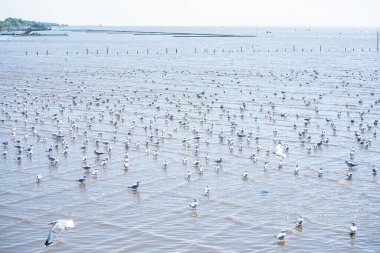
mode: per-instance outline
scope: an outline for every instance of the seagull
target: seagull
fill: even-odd
[[[215,163],[220,164],[222,163],[223,159],[221,158],[217,159],[219,160],[214,160]]]
[[[196,209],[198,205],[198,203],[196,199],[192,200],[194,201],[188,206],[191,208],[196,211]]]
[[[349,226],[350,232],[351,235],[355,235],[357,231],[357,227],[355,223],[354,221],[350,227]]]
[[[36,179],[37,177],[37,182],[40,182],[42,179],[42,175],[37,175]]]
[[[128,187],[129,189],[130,187],[132,191],[136,191],[138,189],[139,185],[139,181],[137,181],[136,184],[133,185]]]
[[[294,174],[297,175],[299,174],[299,168],[298,164],[297,164],[294,171]]]
[[[8,151],[6,149],[2,154],[3,157],[7,157]]]
[[[280,242],[284,242],[286,235],[286,234],[285,230],[283,230],[276,236],[275,236]]]
[[[374,166],[373,165],[372,171],[374,176],[377,175],[377,171],[378,171],[376,167]]]
[[[55,239],[56,235],[57,237],[59,233],[65,230],[73,229],[75,226],[75,222],[74,224],[73,220],[57,220],[52,222],[48,224],[51,225],[53,225],[50,230],[44,246],[46,247],[53,243]]]
[[[75,180],[82,184],[86,181],[85,180],[86,176],[83,176],[83,178]]]
[[[185,178],[189,181],[190,181],[191,176],[191,172],[189,171],[188,171]]]
[[[82,166],[82,168],[88,171],[92,168],[92,165],[85,165],[87,166]]]
[[[264,165],[264,171],[267,171],[267,167],[269,166],[269,162],[265,162]]]
[[[246,180],[248,177],[248,173],[246,170],[242,175],[244,180]]]
[[[98,173],[98,169],[95,169],[95,170],[91,172],[95,179],[97,177]]]
[[[288,155],[285,152],[284,146],[280,143],[276,145],[276,150],[275,154],[278,156],[282,157],[283,158],[284,158]]]
[[[318,172],[318,177],[322,177],[323,173],[323,169],[321,167]]]
[[[102,166],[106,166],[108,163],[109,158],[107,155],[102,161],[100,165]]]
[[[299,217],[296,222],[296,227],[301,227],[303,225],[303,221],[304,221],[302,216],[299,216]]]
[[[209,196],[210,187],[207,185],[204,190],[204,194],[205,196]]]
[[[58,159],[54,157],[49,154],[48,156],[48,160],[49,159],[51,163],[57,163],[58,161]]]
[[[352,180],[352,178],[353,174],[350,172],[349,172],[345,175],[347,176],[347,180]]]
[[[348,168],[349,167],[351,169],[359,164],[350,163],[352,162],[345,161],[345,162]]]
[[[129,161],[125,161],[124,163],[124,167],[126,171],[127,170],[129,166]]]
[[[214,172],[218,174],[220,171],[220,166],[218,163],[214,170]]]
[[[94,154],[98,156],[98,158],[101,154],[102,155],[106,153],[95,151],[97,150],[94,150]]]
[[[202,166],[200,166],[199,169],[199,174],[202,175],[204,171],[204,167]]]

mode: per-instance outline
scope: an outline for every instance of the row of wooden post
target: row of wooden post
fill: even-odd
[[[259,50],[253,49],[253,52],[264,52],[266,51],[271,52],[271,50]],[[292,51],[295,52],[296,52],[296,48],[293,44]],[[351,51],[351,49],[344,48],[344,52]],[[319,48],[319,52],[322,52],[322,47],[320,44]],[[86,49],[86,53],[87,55],[90,54],[89,49]],[[209,51],[208,49],[204,49],[204,53],[209,53]],[[170,53],[169,52],[168,48],[166,48],[165,51],[166,54]],[[109,54],[109,50],[107,47],[106,52],[107,56]],[[300,50],[303,52],[307,51],[306,50],[304,47]],[[243,49],[242,46],[240,49],[240,53],[243,53]],[[97,56],[99,54],[99,50],[97,48],[96,52]],[[194,51],[195,54],[197,54],[197,48],[195,48]],[[146,49],[146,54],[149,54],[149,49]],[[217,52],[215,48],[213,51],[214,55]],[[274,49],[276,50],[272,50],[272,51],[279,52],[279,49]],[[49,55],[49,52],[50,51],[46,50],[46,55]],[[175,53],[177,54],[178,53],[178,49],[175,49]],[[352,51],[356,51],[358,49],[353,48]],[[25,55],[28,55],[28,51],[25,51]],[[39,51],[36,51],[36,55],[39,55]],[[69,51],[66,51],[66,55],[69,55]],[[284,48],[284,52],[287,52],[287,50],[288,49]],[[377,46],[377,53],[379,50],[379,46]],[[364,51],[364,48],[361,48],[361,51]],[[368,51],[371,51],[371,48],[368,48]],[[226,52],[225,51],[223,48],[222,53]],[[77,50],[76,52],[77,56],[79,53]],[[136,51],[136,54],[139,54],[139,51]],[[127,49],[126,53],[129,54],[129,52]],[[310,49],[310,51],[313,51],[313,49]],[[116,53],[119,54],[118,50]],[[233,51],[235,50],[231,50],[229,51]]]
[[[379,32],[377,32],[377,42],[376,47],[377,45],[376,51],[379,52]],[[109,50],[107,46],[106,51],[107,56],[109,54]],[[294,44],[293,46],[293,52],[297,51],[296,50],[296,48]],[[322,46],[320,44],[319,48],[319,51],[322,52]],[[241,54],[243,52],[243,48],[241,45],[240,50]],[[86,48],[86,52],[87,56],[89,54],[89,50],[87,49]],[[168,49],[167,47],[165,51],[167,55],[168,53]],[[149,49],[146,49],[146,53],[149,54]],[[175,50],[176,55],[178,52],[177,47]],[[96,53],[97,54],[99,54],[99,50],[97,48]],[[205,49],[204,52],[207,53],[208,53],[208,49]],[[195,48],[194,53],[197,53],[197,48]],[[46,51],[46,55],[50,54],[49,53],[47,49]],[[70,52],[66,51],[66,55],[70,54],[68,53]],[[28,55],[28,51],[26,51],[25,54]],[[304,48],[302,48],[302,52],[304,52]],[[216,49],[214,49],[214,53],[216,53]],[[37,50],[36,54],[38,55],[39,53]],[[277,48],[276,52],[280,51]],[[139,51],[136,51],[137,54],[139,54]],[[345,51],[347,51],[347,48],[345,48]],[[355,49],[352,49],[352,51],[355,51]],[[284,51],[286,52],[286,47]],[[224,49],[222,51],[224,54]],[[364,51],[363,47],[362,50],[363,51]],[[370,51],[371,51],[370,47],[369,50]],[[127,54],[129,53],[127,50]],[[253,50],[254,52],[256,51],[254,50]],[[78,54],[78,52],[75,53]],[[269,53],[269,48],[268,51]],[[312,52],[312,49],[311,50]],[[118,55],[118,52],[117,53]]]

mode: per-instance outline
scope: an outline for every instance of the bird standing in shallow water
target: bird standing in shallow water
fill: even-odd
[[[345,161],[346,164],[348,168],[352,169],[354,167],[358,165],[359,164],[350,163],[352,162]]]
[[[355,222],[353,222],[349,229],[350,229],[350,233],[351,235],[355,235],[357,231],[357,227]]]
[[[82,168],[88,171],[92,168],[92,165],[85,165],[87,166],[82,166]]]
[[[204,194],[205,196],[209,196],[210,189],[211,188],[207,185],[204,190]]]
[[[98,169],[96,169],[91,172],[94,178],[97,178],[98,174]]]
[[[191,173],[192,172],[188,171],[185,178],[186,180],[190,181],[191,177]]]
[[[139,185],[139,181],[137,181],[134,185],[127,187],[130,188],[132,189],[132,191],[136,191],[138,189]]]
[[[221,164],[223,160],[224,159],[220,158],[219,159],[214,161],[215,163],[220,164]]]
[[[77,181],[82,184],[83,183],[85,182],[86,176],[82,176],[84,177],[75,181]]]
[[[100,152],[99,152],[96,150],[94,150],[94,154],[99,157],[99,156],[104,154],[106,153]]]
[[[323,175],[323,170],[321,167],[318,172],[318,177],[322,177]]]
[[[303,225],[303,221],[304,221],[302,216],[299,216],[299,217],[296,222],[296,227],[301,227]]]
[[[372,172],[374,176],[377,175],[378,170],[376,170],[378,169],[374,166],[373,165]]]
[[[286,234],[285,230],[283,230],[276,236],[275,236],[280,242],[284,242],[285,240]]]
[[[269,162],[265,162],[264,165],[264,171],[267,171],[268,165],[269,167]]]
[[[192,200],[194,201],[189,205],[190,209],[191,207],[195,212],[198,206],[198,203],[196,199]]]
[[[299,174],[299,168],[298,164],[297,164],[294,171],[294,174],[297,175]]]

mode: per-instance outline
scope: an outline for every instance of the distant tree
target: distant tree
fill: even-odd
[[[17,19],[18,18],[14,18],[8,17],[10,18],[6,18],[4,21],[0,21],[0,28],[1,30],[6,29],[19,29],[23,28],[42,29],[50,29],[50,27],[55,26],[59,26],[58,24],[54,23],[38,22],[34,21],[22,20],[21,18]]]

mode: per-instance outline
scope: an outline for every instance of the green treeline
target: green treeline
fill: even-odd
[[[29,28],[34,29],[48,29],[53,26],[59,26],[59,24],[53,23],[40,22],[24,20],[15,18],[8,18],[3,21],[0,21],[0,30],[9,29],[7,30],[27,29]]]

